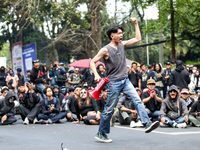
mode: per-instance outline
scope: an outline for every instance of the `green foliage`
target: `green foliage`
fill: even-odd
[[[1,51],[0,52],[0,56],[2,57],[6,57],[6,64],[7,66],[5,67],[10,68],[11,67],[11,63],[10,50],[9,51],[10,47],[9,49],[9,43],[7,42],[8,43],[4,43]]]

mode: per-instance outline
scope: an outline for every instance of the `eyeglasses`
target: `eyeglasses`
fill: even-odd
[[[168,92],[170,93],[175,92],[173,93],[177,92],[175,90],[172,90]]]

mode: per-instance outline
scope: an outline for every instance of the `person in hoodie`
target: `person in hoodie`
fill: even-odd
[[[0,125],[6,125],[11,124],[17,121],[17,118],[13,115],[15,115],[14,105],[15,107],[14,101],[14,99],[15,101],[17,97],[16,96],[14,93],[15,92],[9,91],[3,100],[0,100]]]
[[[7,74],[5,72],[5,67],[3,66],[1,66],[0,73],[0,85],[1,87],[6,86],[6,80]]]
[[[41,106],[39,102],[40,102],[40,97],[36,94],[34,89],[33,88],[33,84],[29,84],[29,88],[26,86],[21,86],[19,87],[20,91],[19,100],[20,104],[19,107],[19,111],[22,118],[23,122],[24,125],[28,125],[29,123],[30,122],[34,124],[38,122],[37,117],[38,113],[39,114]]]
[[[198,101],[194,102],[191,108],[189,115],[189,120],[191,121],[192,125],[197,126],[195,127],[200,127],[200,98],[199,96]]]
[[[60,119],[62,119],[67,116],[66,115],[64,112],[60,112],[63,110],[60,107],[60,100],[58,98],[54,97],[53,96],[53,89],[49,86],[47,86],[44,90],[44,95],[45,93],[46,97],[42,102],[42,114],[41,112],[38,116],[38,119],[41,124],[45,124],[58,123]]]
[[[9,74],[6,78],[6,83],[8,87],[11,86],[15,88],[15,90],[16,90],[18,83],[19,79],[17,75],[16,76],[13,70],[14,69],[10,69],[9,72]]]
[[[169,95],[162,103],[160,111],[160,115],[161,121],[160,126],[162,127],[166,126],[170,126],[176,128],[186,128],[187,126],[186,122],[188,122],[188,110],[185,101],[181,98],[180,98],[178,93],[178,89],[175,85],[171,85],[168,92]]]
[[[180,91],[181,90],[184,88],[188,88],[188,85],[190,82],[189,72],[185,70],[184,71],[183,62],[181,60],[177,60],[176,63],[176,69],[171,72],[171,75],[169,79],[169,85],[172,86],[170,85],[175,85],[180,87]]]
[[[60,101],[60,103],[61,105],[64,98],[64,96],[59,90],[59,86],[58,85],[54,85],[53,88],[53,96],[59,99]]]

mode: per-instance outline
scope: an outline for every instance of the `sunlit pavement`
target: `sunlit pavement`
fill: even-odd
[[[59,124],[42,125],[38,124],[23,125],[19,115],[17,115],[18,121],[12,125],[0,126],[0,150],[57,150],[61,150],[61,143],[63,143],[63,148],[67,148],[69,150],[130,150],[134,149],[135,150],[199,150],[200,146],[200,128],[193,127],[187,126],[189,127],[185,129],[163,128],[158,128],[152,132],[148,134],[144,132],[144,128],[131,128],[128,126],[122,126],[117,123],[116,122],[115,127],[111,127],[111,133],[107,136],[114,141],[111,143],[102,143],[96,140],[94,137],[98,130],[98,126],[92,125],[77,124],[73,124],[63,119],[61,123]]]

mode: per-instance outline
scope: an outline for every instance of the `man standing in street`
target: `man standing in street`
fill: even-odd
[[[146,127],[144,132],[148,133],[155,129],[159,126],[159,122],[157,121],[153,123],[150,120],[142,102],[137,93],[134,87],[128,78],[128,73],[126,67],[126,58],[124,48],[132,45],[140,41],[141,41],[141,36],[138,23],[135,18],[130,18],[131,22],[134,23],[136,36],[128,41],[123,41],[123,27],[119,25],[113,25],[109,26],[107,30],[107,34],[111,42],[100,50],[96,56],[91,60],[90,65],[91,70],[94,72],[95,78],[96,83],[101,79],[96,69],[95,64],[97,62],[103,57],[105,63],[107,76],[109,80],[107,92],[107,99],[106,104],[103,111],[101,115],[100,123],[98,132],[95,137],[98,140],[104,142],[111,142],[113,141],[106,136],[110,131],[110,121],[113,109],[118,99],[120,92],[123,92],[131,101],[135,106],[143,124]]]
[[[188,85],[190,82],[189,72],[185,70],[184,70],[183,66],[183,62],[181,60],[177,60],[176,63],[176,69],[174,71],[173,70],[169,79],[169,85],[172,86],[170,85],[175,85],[180,87],[180,91],[181,90],[184,88],[188,88]]]

